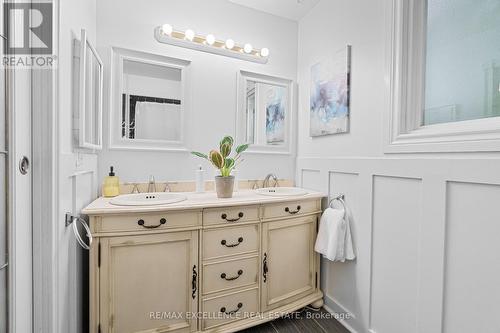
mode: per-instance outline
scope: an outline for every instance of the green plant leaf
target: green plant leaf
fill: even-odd
[[[221,145],[225,143],[229,143],[232,146],[234,142],[234,140],[232,136],[226,136],[221,140],[220,145]]]
[[[225,165],[224,167],[231,170],[234,166],[235,164],[235,160],[232,158],[228,158],[226,159],[225,160]]]
[[[236,153],[240,154],[240,153],[244,152],[247,148],[248,150],[249,144],[241,144],[243,145],[239,145],[236,149]]]
[[[198,157],[206,159],[208,159],[208,156],[205,154],[200,152],[192,151],[191,154]]]
[[[216,150],[211,150],[209,153],[209,159],[216,168],[221,169],[224,165],[224,158],[220,152]]]
[[[232,147],[229,143],[225,142],[220,145],[220,151],[223,157],[225,158],[230,155]]]

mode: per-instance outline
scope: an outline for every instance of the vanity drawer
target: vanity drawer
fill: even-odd
[[[259,210],[258,206],[245,206],[243,207],[229,207],[223,208],[205,209],[203,212],[203,225],[227,224],[231,224],[252,221],[259,221]]]
[[[229,227],[229,226],[221,228],[204,230],[203,235],[203,259],[213,258],[240,254],[258,251],[259,241],[259,224],[255,224],[251,225],[247,225],[234,227]]]
[[[207,263],[203,264],[203,293],[207,294],[244,286],[256,285],[258,281],[258,256],[250,257],[227,260],[221,262]]]
[[[284,217],[290,217],[299,216],[304,214],[317,212],[320,211],[320,200],[310,200],[308,201],[299,201],[285,202],[274,204],[264,205],[263,210],[263,218],[266,219]]]
[[[107,216],[102,216],[101,223],[96,226],[96,232],[120,232],[158,230],[162,230],[172,228],[177,228],[192,227],[201,225],[201,216],[200,212],[195,211],[191,212],[175,212],[148,214],[139,214]]]
[[[250,316],[255,316],[258,311],[258,289],[256,288],[217,297],[204,299],[203,304],[203,312],[211,314],[212,317],[202,320],[202,329],[206,329],[240,319],[248,318]]]

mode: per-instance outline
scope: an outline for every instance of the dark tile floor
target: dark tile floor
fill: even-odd
[[[316,311],[306,309],[294,313],[285,318],[282,318],[254,327],[241,331],[245,333],[302,333],[306,332],[317,333],[349,333],[349,331],[340,323],[330,313],[323,309]]]

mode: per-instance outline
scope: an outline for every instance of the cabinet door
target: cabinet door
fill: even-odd
[[[197,275],[199,271],[198,264],[198,231],[193,231],[183,232],[117,237],[102,238],[100,241],[101,251],[100,282],[100,323],[102,332],[117,332],[121,333],[134,332],[191,332],[197,330],[197,321],[188,315],[197,312],[198,295],[197,290],[198,286]]]
[[[261,306],[263,312],[299,299],[315,291],[316,287],[316,275],[314,247],[316,232],[316,216],[297,218],[264,223],[262,237],[263,248],[262,253],[262,270],[261,283],[262,289]]]

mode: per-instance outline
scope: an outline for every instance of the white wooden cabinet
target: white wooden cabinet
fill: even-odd
[[[312,303],[316,306],[321,306],[322,293],[319,289],[319,256],[313,251],[321,200],[317,197],[309,200],[259,204],[225,207],[211,207],[150,213],[104,214],[91,215],[90,222],[95,239],[90,256],[90,331],[95,333],[162,332],[234,332],[272,319],[275,313],[288,313]]]

